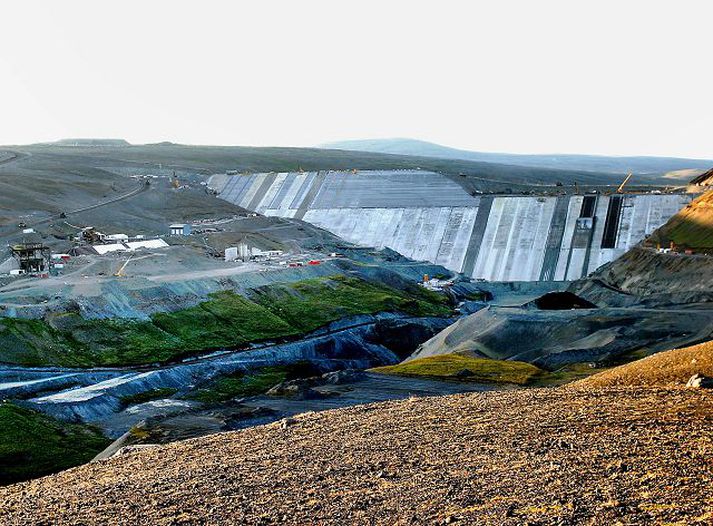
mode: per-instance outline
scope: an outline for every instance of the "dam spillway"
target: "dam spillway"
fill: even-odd
[[[312,172],[213,176],[209,184],[222,199],[264,215],[302,219],[357,244],[379,248],[388,247],[412,259],[429,261],[477,279],[492,281],[561,281],[581,278],[618,257],[650,234],[692,200],[688,194],[540,195],[470,195],[456,182],[438,173],[416,170],[408,171]]]

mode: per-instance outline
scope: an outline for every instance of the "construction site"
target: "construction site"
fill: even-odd
[[[234,156],[213,161],[207,150],[196,163],[186,147],[80,147],[26,147],[0,166],[0,176],[14,180],[16,195],[31,196],[32,208],[7,200],[0,223],[4,252],[0,258],[0,398],[62,426],[77,425],[98,435],[94,453],[109,456],[125,447],[170,442],[287,419],[296,414],[388,400],[466,392],[486,393],[503,385],[553,385],[672,347],[699,343],[713,336],[710,239],[701,233],[708,223],[710,178],[680,179],[654,175],[541,170],[522,175],[517,167],[467,167],[456,161],[450,170],[427,169],[428,159],[388,158],[326,153],[318,162],[308,155],[285,169],[268,154],[254,171],[239,163],[258,154],[241,148]],[[468,363],[442,377],[388,376],[378,371],[418,370],[422,361]],[[63,184],[37,191],[32,176],[66,166]],[[478,359],[499,371],[527,370],[533,379],[521,381],[504,373],[480,376]],[[58,182],[45,176],[44,185]]]
[[[172,2],[167,0],[116,2],[4,2],[0,48],[3,106],[0,130],[0,526],[713,526],[713,177],[710,6],[704,2],[382,2]]]
[[[631,193],[625,188],[631,174],[617,187],[578,196],[576,188],[572,194],[554,195],[561,187],[543,191],[538,195],[471,195],[456,181],[437,173],[418,171],[362,171],[356,172],[273,173],[238,176],[214,175],[208,182],[221,199],[265,215],[301,219],[329,231],[350,242],[380,248],[388,247],[412,259],[428,261],[473,278],[490,281],[570,281],[584,277],[646,239],[650,234],[691,201],[692,197],[682,189]]]

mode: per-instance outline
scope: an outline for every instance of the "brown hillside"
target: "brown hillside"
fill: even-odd
[[[678,387],[683,387],[692,376],[697,373],[713,378],[713,340],[702,344],[680,349],[676,349],[655,354],[640,360],[599,373],[580,381],[573,385],[592,387],[627,386]]]
[[[713,169],[710,169],[691,180],[689,184],[694,185],[707,186],[713,184]]]
[[[531,524],[712,524],[713,508],[710,491],[713,486],[713,426],[713,396],[702,390],[555,389],[506,391],[403,400],[302,415],[289,425],[276,424],[140,450],[34,481],[0,489],[0,525],[127,524],[186,525],[281,524],[358,525],[367,524],[464,524],[516,525]]]

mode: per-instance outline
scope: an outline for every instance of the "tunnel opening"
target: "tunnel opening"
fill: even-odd
[[[535,307],[541,310],[560,310],[583,309],[588,309],[597,308],[596,305],[570,292],[565,291],[563,292],[549,292],[533,301]]]

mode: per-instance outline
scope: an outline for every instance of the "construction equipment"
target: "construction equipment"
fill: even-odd
[[[19,267],[24,273],[31,274],[41,273],[45,272],[49,269],[51,252],[50,248],[40,241],[36,241],[24,239],[22,243],[16,244],[10,247],[13,257],[17,260]]]
[[[129,262],[133,259],[133,255],[128,258],[118,270],[114,274],[115,277],[125,277],[124,271]]]
[[[616,190],[616,193],[623,193],[624,188],[632,176],[632,172],[629,172],[626,177]]]

